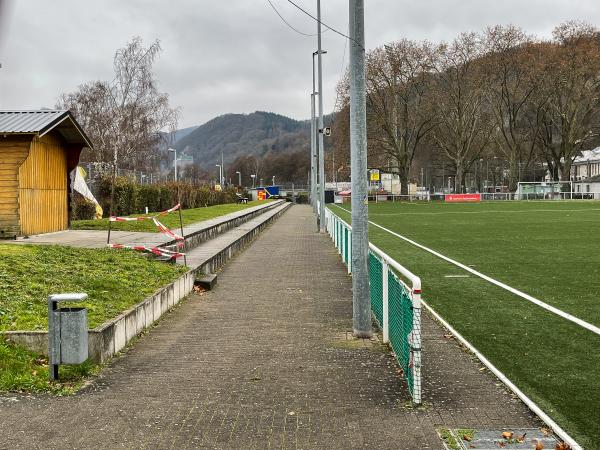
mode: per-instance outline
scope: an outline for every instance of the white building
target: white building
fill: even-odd
[[[571,175],[573,179],[578,181],[580,180],[585,181],[585,179],[600,175],[600,147],[595,148],[595,149],[583,151],[581,156],[577,157],[574,161],[571,171]]]

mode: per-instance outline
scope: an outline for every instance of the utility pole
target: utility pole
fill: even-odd
[[[312,82],[311,105],[311,173],[310,177],[311,193],[311,201],[314,213],[317,214],[317,160],[316,125],[315,98],[316,94],[315,79],[315,58],[316,52],[313,52],[312,57]]]
[[[321,16],[320,0],[317,0],[317,16],[318,52],[317,58],[318,62],[318,95],[319,99],[318,106],[319,110],[318,133],[318,142],[319,156],[318,160],[319,168],[319,184],[320,188],[319,195],[320,208],[319,221],[319,229],[321,233],[325,233],[325,182],[324,159],[324,148],[323,135],[324,131],[323,116],[323,102],[322,69]]]
[[[223,152],[221,152],[221,184],[223,187],[225,183],[224,174],[225,174],[224,165]]]
[[[366,116],[365,50],[364,45],[364,0],[349,0],[350,62],[350,117],[351,151],[351,174],[352,188],[351,192],[352,220],[352,273],[353,295],[353,332],[356,337],[369,339],[372,335],[368,259],[369,240],[368,231],[367,143]]]

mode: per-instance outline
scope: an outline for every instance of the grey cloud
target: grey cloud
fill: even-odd
[[[22,109],[53,105],[62,92],[75,90],[79,84],[96,79],[111,79],[113,52],[136,34],[148,43],[157,38],[161,40],[163,52],[155,68],[162,89],[170,94],[173,105],[182,107],[181,127],[202,123],[217,115],[229,112],[250,112],[257,109],[268,110],[305,120],[309,114],[309,94],[311,87],[311,54],[316,48],[316,38],[301,37],[285,26],[271,9],[266,0],[181,0],[168,2],[156,0],[114,0],[92,1],[70,0],[23,0],[14,4],[13,12],[2,8],[0,22],[0,60],[4,67],[0,72],[0,108]],[[597,23],[600,18],[600,5],[594,0],[563,1],[521,0],[434,0],[426,1],[366,0],[366,41],[368,49],[402,37],[417,39],[448,40],[461,31],[478,30],[496,23],[514,23],[537,35],[548,36],[555,25],[567,19],[581,19]],[[323,48],[329,52],[324,57],[324,100],[326,112],[332,110],[335,99],[335,85],[340,76],[345,45],[344,39],[330,31],[323,34]],[[348,0],[322,0],[323,20],[343,32],[347,30]],[[310,33],[316,32],[316,24],[284,0],[272,0],[284,16],[298,29]],[[308,11],[315,11],[315,0],[297,0]]]

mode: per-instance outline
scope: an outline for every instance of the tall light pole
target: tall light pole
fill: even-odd
[[[177,164],[177,150],[172,148],[169,148],[168,151],[174,153],[174,181],[176,182],[178,181]]]
[[[275,186],[275,176],[272,176],[272,186]]]
[[[316,50],[312,55],[312,83],[311,106],[311,176],[310,180],[311,186],[311,200],[315,214],[317,214],[317,192],[318,170],[318,157],[317,138],[316,97],[319,94],[316,90],[315,65],[315,57],[320,53]],[[326,54],[326,51],[321,50],[321,54]]]
[[[239,186],[242,187],[241,174],[241,172],[240,171],[236,171],[236,174],[238,174]]]
[[[318,70],[318,106],[319,110],[318,131],[318,145],[319,155],[318,159],[319,169],[319,184],[320,188],[319,195],[320,210],[319,219],[319,228],[321,233],[325,233],[325,181],[324,158],[324,149],[323,134],[324,130],[323,117],[323,105],[322,66],[322,48],[321,15],[320,0],[317,0],[317,23],[318,45],[317,54]]]
[[[364,0],[349,0],[350,62],[350,108],[351,174],[352,187],[351,191],[352,243],[353,322],[353,332],[355,336],[362,338],[368,338],[372,336],[371,322],[368,258],[369,238],[368,233],[367,158],[365,57],[364,30]]]
[[[222,189],[223,187],[223,179],[222,166],[221,164],[217,164],[214,166],[219,167],[219,183],[221,186]]]
[[[253,190],[255,188],[255,184],[256,174],[251,174],[250,176],[252,180],[252,186]]]

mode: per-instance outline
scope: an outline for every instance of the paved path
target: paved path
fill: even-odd
[[[451,340],[443,338],[443,331],[429,319],[424,317],[424,409],[410,409],[406,389],[397,374],[393,360],[378,344],[350,345],[342,339],[351,327],[351,283],[328,237],[314,233],[314,220],[308,207],[294,206],[223,270],[217,289],[202,296],[192,295],[145,336],[124,357],[114,360],[89,389],[68,398],[4,398],[0,403],[0,448],[285,448],[390,448],[407,449],[442,448],[435,431],[435,426],[496,427],[518,427],[538,425],[529,412]]]

